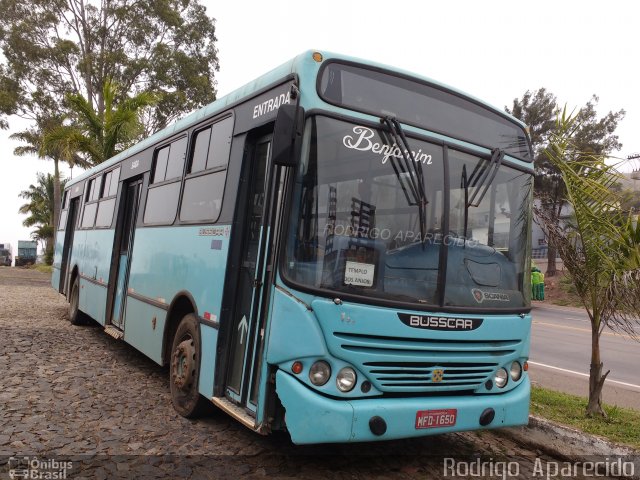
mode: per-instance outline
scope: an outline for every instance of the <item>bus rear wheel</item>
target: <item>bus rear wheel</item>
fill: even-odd
[[[76,275],[71,290],[71,294],[69,298],[69,320],[72,325],[81,325],[86,324],[86,317],[84,313],[80,311],[79,306],[79,293],[80,289],[79,284],[79,279]]]
[[[187,314],[181,321],[177,329],[172,343],[170,369],[170,387],[173,406],[180,415],[187,418],[194,418],[203,414],[207,406],[207,400],[198,393],[198,383],[201,355],[199,323],[195,314]]]

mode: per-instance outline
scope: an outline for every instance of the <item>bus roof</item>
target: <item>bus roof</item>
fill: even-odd
[[[342,60],[375,67],[426,82],[468,99],[511,120],[526,129],[525,123],[496,107],[486,102],[453,87],[424,76],[411,72],[368,60],[319,50],[308,50],[235,90],[166,127],[102,163],[84,172],[75,178],[68,181],[66,185],[66,189],[101,170],[106,169],[139,152],[196,124],[207,117],[212,116],[272,85],[290,75],[307,71],[311,67],[317,69],[320,64],[312,59],[312,55],[316,52],[320,52],[324,61],[329,59]]]

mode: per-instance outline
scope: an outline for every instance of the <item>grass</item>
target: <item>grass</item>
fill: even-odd
[[[37,265],[32,265],[30,268],[40,272],[45,273],[51,274],[54,268],[50,265],[40,264],[35,264]]]
[[[640,411],[605,404],[604,409],[609,418],[587,417],[585,413],[587,402],[586,398],[550,390],[533,385],[531,397],[531,414],[562,424],[576,428],[586,433],[604,437],[613,442],[629,445],[635,448],[640,448]]]

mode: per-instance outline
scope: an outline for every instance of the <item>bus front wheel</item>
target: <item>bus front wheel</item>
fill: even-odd
[[[193,418],[202,414],[207,405],[207,400],[198,393],[198,383],[201,355],[199,323],[195,314],[187,314],[181,321],[172,342],[170,372],[170,387],[173,406],[178,413],[187,418]]]

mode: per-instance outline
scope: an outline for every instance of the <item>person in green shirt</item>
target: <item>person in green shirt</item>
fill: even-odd
[[[537,267],[533,267],[531,273],[532,295],[532,300],[544,300],[544,275]]]

